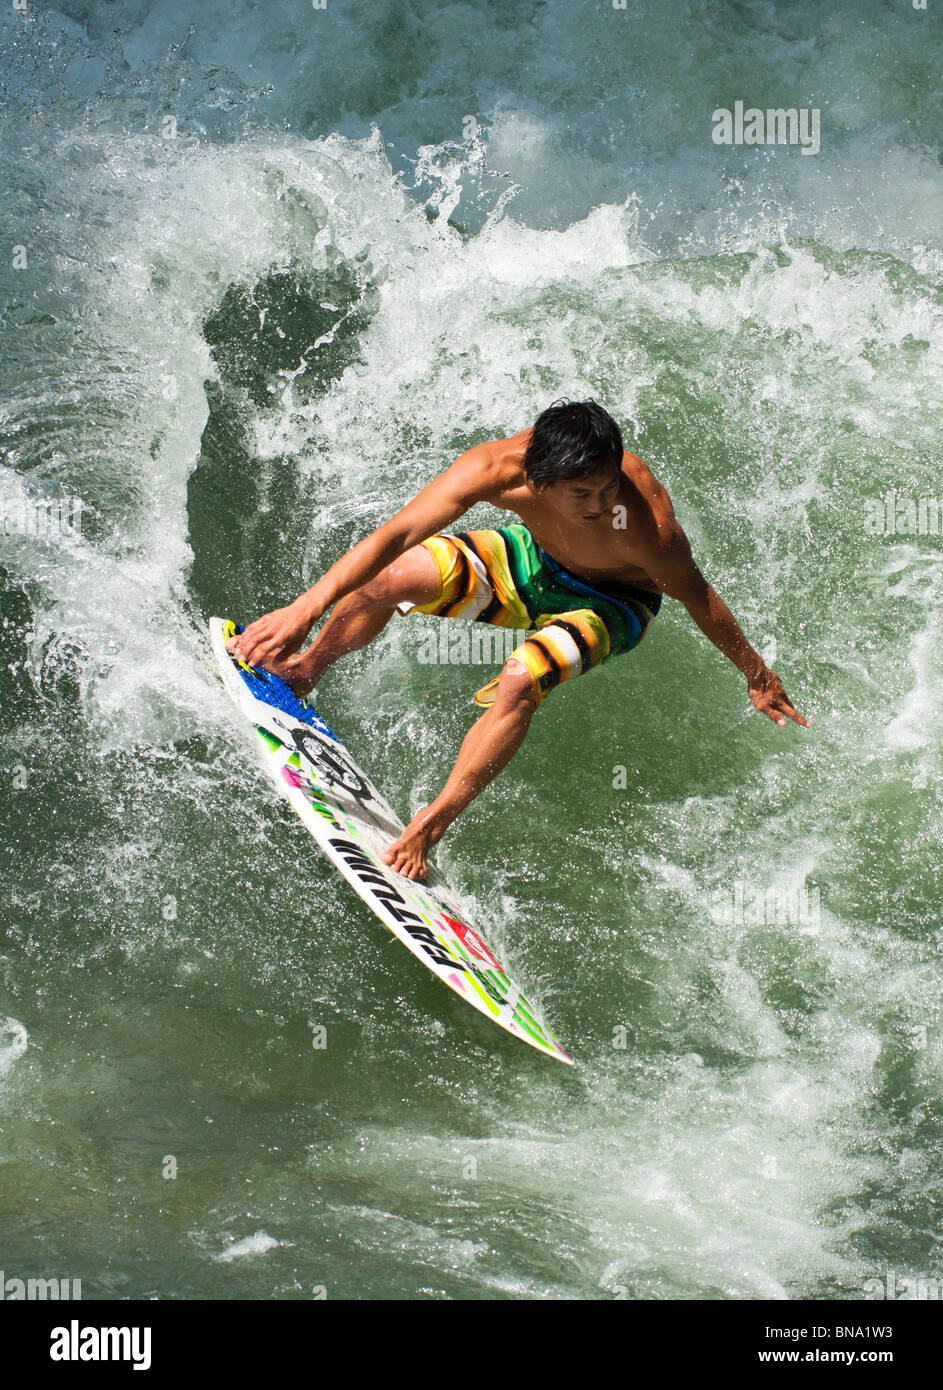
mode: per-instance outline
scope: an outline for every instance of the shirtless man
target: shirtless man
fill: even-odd
[[[535,710],[554,686],[636,646],[666,595],[681,602],[704,633],[746,677],[748,696],[756,708],[782,727],[785,716],[807,727],[788,699],[781,682],[748,642],[729,609],[700,573],[666,491],[641,459],[624,449],[618,425],[597,403],[562,401],[542,412],[535,425],[507,439],[478,445],[465,452],[388,522],[356,545],[291,605],[260,617],[227,644],[235,656],[279,674],[297,693],[308,693],[337,659],[372,642],[398,608],[536,631],[512,653],[500,674],[473,697],[486,711],[466,734],[454,767],[438,797],[417,815],[382,855],[390,866],[412,880],[425,875],[428,852],[462,811],[507,764],[522,743]],[[440,533],[481,500],[516,514],[523,524],[451,535]],[[309,648],[298,653],[312,626],[333,604],[333,611]]]

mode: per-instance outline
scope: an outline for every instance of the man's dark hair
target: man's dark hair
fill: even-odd
[[[591,399],[575,403],[562,398],[543,411],[537,419],[523,462],[527,478],[534,487],[541,488],[560,481],[578,479],[587,476],[609,463],[622,466],[623,444],[620,428],[606,410]]]

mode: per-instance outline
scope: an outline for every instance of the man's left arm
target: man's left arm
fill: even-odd
[[[785,724],[784,715],[806,728],[809,723],[797,713],[787,696],[778,675],[768,667],[747,640],[727,605],[702,575],[692,556],[689,542],[679,524],[672,518],[651,555],[646,566],[650,576],[667,595],[683,603],[694,621],[710,640],[746,677],[749,697],[755,707],[781,727]]]

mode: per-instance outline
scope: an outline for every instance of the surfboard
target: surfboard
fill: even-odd
[[[465,1001],[503,1029],[547,1055],[572,1066],[573,1060],[545,1024],[541,1009],[524,992],[487,943],[481,929],[472,925],[443,877],[431,866],[422,882],[407,879],[388,867],[378,855],[404,828],[398,817],[311,703],[296,694],[274,674],[246,664],[229,653],[225,643],[242,629],[230,620],[213,617],[209,624],[212,648],[225,689],[251,725],[265,772],[295,811],[328,859],[377,917],[416,958]]]

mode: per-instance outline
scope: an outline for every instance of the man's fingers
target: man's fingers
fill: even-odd
[[[260,620],[256,620],[244,628],[242,632],[236,634],[227,641],[227,650],[243,654],[254,649],[256,641],[264,635],[259,629]]]
[[[266,654],[267,640],[268,635],[265,629],[253,631],[251,628],[246,630],[239,636],[240,650],[259,656]]]
[[[764,714],[780,727],[785,725],[784,714],[803,727],[809,727],[808,722],[798,714],[785,696],[767,696],[765,698],[761,696],[753,699],[754,704],[758,711]]]
[[[265,665],[270,666],[277,663],[297,661],[301,658],[284,655],[291,645],[285,641],[274,638],[263,638],[254,642],[245,640],[247,635],[243,633],[231,639],[227,645],[232,654],[245,663],[256,667]]]
[[[251,627],[246,629],[234,639],[235,645],[234,650],[240,654],[242,658],[250,664],[256,664],[270,657],[281,649],[282,644],[268,634],[267,630],[253,632]]]
[[[809,727],[808,721],[798,714],[787,698],[783,697],[772,699],[768,705],[757,706],[765,713],[778,725],[782,727],[785,723],[784,714],[802,727]]]
[[[259,665],[264,658],[264,649],[260,647],[248,644],[242,643],[231,648],[233,655],[244,662],[249,665]]]
[[[791,719],[803,727],[809,727],[808,721],[798,714],[785,692],[783,690],[781,694],[776,700],[776,706]]]

